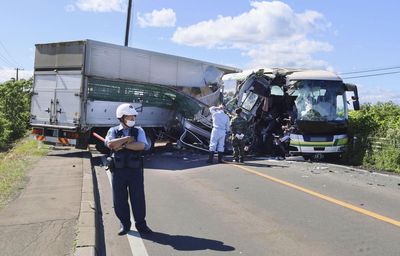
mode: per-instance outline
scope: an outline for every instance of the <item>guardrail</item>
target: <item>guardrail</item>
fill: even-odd
[[[385,148],[392,147],[396,148],[400,148],[400,141],[395,138],[377,137],[368,137],[367,139],[371,149],[374,150],[381,150]]]

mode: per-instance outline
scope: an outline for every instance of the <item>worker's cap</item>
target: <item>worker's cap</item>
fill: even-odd
[[[138,113],[135,109],[133,105],[128,103],[124,103],[124,104],[119,105],[116,111],[116,117],[118,118],[122,118],[122,116],[127,115],[134,115],[134,116],[138,115]]]

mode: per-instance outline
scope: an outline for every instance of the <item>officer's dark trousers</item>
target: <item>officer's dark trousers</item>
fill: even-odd
[[[113,184],[113,193],[114,211],[124,227],[125,228],[130,228],[131,224],[130,217],[130,213],[128,201],[128,196],[129,194],[130,201],[135,222],[137,226],[146,225],[145,218],[146,213],[145,202],[144,185],[143,168],[134,169],[130,169],[124,168],[122,169],[115,169],[113,173],[112,186]]]

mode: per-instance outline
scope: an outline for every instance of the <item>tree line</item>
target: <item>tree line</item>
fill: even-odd
[[[32,88],[32,79],[29,80],[9,81],[0,84],[0,152],[9,149],[14,141],[24,136],[27,131],[29,126],[30,108]]]
[[[400,106],[392,102],[369,104],[363,104],[360,111],[351,111],[349,114],[349,134],[352,139],[349,145],[349,150],[345,156],[344,161],[349,164],[356,165],[361,165],[382,170],[387,170],[400,172]]]

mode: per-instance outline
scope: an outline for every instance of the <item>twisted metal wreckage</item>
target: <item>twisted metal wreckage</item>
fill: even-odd
[[[327,156],[338,157],[345,150],[348,141],[347,130],[348,107],[346,95],[347,90],[354,93],[352,100],[355,111],[359,108],[357,89],[355,85],[345,84],[336,74],[326,71],[291,69],[267,69],[247,74],[236,68],[187,58],[90,40],[41,44],[36,45],[34,76],[30,122],[33,137],[38,140],[85,148],[90,143],[95,143],[100,152],[107,151],[103,143],[92,136],[94,132],[104,137],[109,128],[118,124],[115,114],[116,107],[124,102],[133,104],[139,113],[137,124],[145,129],[148,141],[154,145],[155,141],[163,139],[176,140],[179,146],[185,146],[203,150],[208,150],[212,122],[208,107],[225,101],[227,112],[232,113],[237,106],[243,109],[241,115],[247,120],[249,129],[244,137],[249,153],[265,155],[276,154],[282,156],[289,154],[301,155],[306,158]],[[233,99],[223,98],[224,80],[237,82]]]
[[[239,107],[243,110],[241,114],[247,121],[249,129],[245,135],[248,153],[259,155],[271,155],[281,157],[288,155],[300,155],[307,159],[315,158],[338,159],[346,149],[348,142],[347,128],[348,124],[348,103],[346,92],[352,92],[353,110],[359,110],[357,86],[343,83],[342,79],[332,72],[315,70],[283,69],[266,69],[261,69],[248,75],[241,73],[226,75],[224,80],[236,80],[236,91],[231,99],[225,99],[228,112],[233,113],[234,109]],[[206,144],[201,138],[207,139],[211,125],[209,117],[202,112],[189,121],[185,119],[185,131],[181,139],[181,143],[187,133],[196,138],[202,149],[206,148]]]

